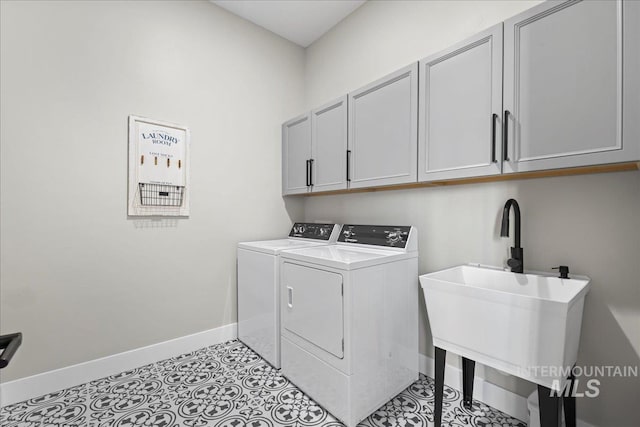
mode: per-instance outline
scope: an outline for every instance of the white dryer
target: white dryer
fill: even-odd
[[[338,224],[294,223],[288,238],[275,240],[247,242],[239,242],[237,251],[238,319],[238,338],[276,368],[280,368],[280,356],[279,255],[284,249],[289,249],[324,246],[335,243],[340,229]]]
[[[283,251],[281,255],[281,340],[282,374],[349,427],[353,427],[408,386],[418,379],[418,305],[419,301],[417,231],[414,227],[393,226],[343,225],[337,245]]]

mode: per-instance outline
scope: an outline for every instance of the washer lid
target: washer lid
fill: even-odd
[[[337,245],[326,245],[317,247],[310,247],[302,249],[282,251],[281,256],[284,259],[299,260],[343,270],[352,270],[386,263],[404,259],[417,257],[417,252],[401,252]]]
[[[291,239],[278,239],[276,240],[245,242],[238,243],[238,248],[261,252],[273,255],[278,255],[281,251],[289,249],[298,249],[319,246],[326,246],[328,243],[321,241],[314,241]]]

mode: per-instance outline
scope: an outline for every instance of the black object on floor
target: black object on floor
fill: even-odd
[[[22,333],[21,332],[5,335],[0,336],[0,350],[3,350],[0,356],[0,369],[6,367],[9,363],[14,355],[21,344],[22,340]]]

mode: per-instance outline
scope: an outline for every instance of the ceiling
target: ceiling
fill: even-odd
[[[231,12],[287,39],[303,47],[307,47],[365,2],[367,0],[210,0],[215,4]]]

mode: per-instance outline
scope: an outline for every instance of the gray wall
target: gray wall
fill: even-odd
[[[205,1],[1,2],[1,220],[0,333],[24,332],[24,342],[12,364],[1,372],[3,382],[236,322],[235,247],[237,241],[277,237],[287,233],[291,220],[302,217],[302,201],[281,199],[280,168],[280,123],[303,109],[304,50]],[[191,218],[176,220],[127,219],[127,116],[131,114],[184,124],[191,128]]]
[[[347,195],[310,197],[305,200],[305,216],[307,220],[328,220],[357,223],[394,223],[416,225],[419,231],[420,274],[467,262],[504,265],[512,241],[499,238],[499,221],[503,204],[511,196],[521,203],[523,219],[522,229],[526,268],[545,271],[560,264],[570,265],[571,271],[592,277],[592,287],[585,304],[582,336],[578,365],[639,365],[640,348],[640,171],[609,174],[567,177]],[[367,83],[409,63],[431,54],[532,6],[538,2],[505,2],[369,1],[307,49],[306,68],[307,107],[312,108]],[[601,378],[600,396],[595,399],[578,399],[578,416],[586,421],[603,426],[628,426],[637,424],[636,406],[640,398],[639,378]],[[493,370],[479,368],[479,374],[492,382],[527,397],[534,388],[531,383],[505,376]],[[432,345],[423,302],[421,301],[420,351],[432,356]],[[457,357],[449,357],[449,364],[458,365]],[[578,390],[586,391],[583,383]]]

